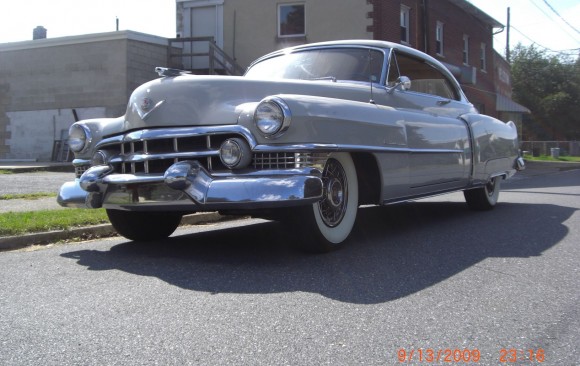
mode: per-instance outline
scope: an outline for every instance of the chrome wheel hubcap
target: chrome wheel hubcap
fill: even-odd
[[[330,159],[327,163],[323,172],[323,178],[325,190],[324,198],[319,204],[319,209],[322,219],[327,226],[334,227],[338,225],[344,217],[346,210],[348,201],[347,197],[348,191],[348,184],[346,174],[340,163],[334,159]]]
[[[493,196],[495,190],[495,186],[496,180],[498,178],[494,178],[491,180],[485,186],[485,188],[488,196]]]

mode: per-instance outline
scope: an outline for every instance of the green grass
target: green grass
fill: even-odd
[[[1,170],[0,168],[0,174],[12,174],[13,172],[9,170]]]
[[[72,228],[98,224],[107,223],[108,219],[104,209],[68,209],[64,210],[48,210],[28,212],[16,212],[0,213],[0,236],[11,236],[37,232],[42,232],[56,230],[64,230]]]
[[[524,159],[526,160],[533,161],[543,161],[564,162],[580,162],[580,157],[572,156],[561,156],[557,159],[547,155],[543,155],[536,157],[531,156],[533,155],[524,155]]]
[[[19,199],[34,200],[42,198],[52,197],[56,197],[56,193],[30,193],[26,194],[0,194],[0,200],[8,200]]]

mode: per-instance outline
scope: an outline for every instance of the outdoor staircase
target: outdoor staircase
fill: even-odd
[[[187,38],[177,38],[169,39],[168,56],[168,63],[169,67],[175,68],[191,72],[195,74],[220,75],[231,75],[235,76],[244,74],[244,69],[231,57],[219,47],[216,44],[214,37],[191,37]]]

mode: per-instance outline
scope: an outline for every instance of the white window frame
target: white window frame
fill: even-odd
[[[483,71],[487,71],[487,61],[486,54],[487,48],[485,43],[481,43],[480,48],[480,70]]]
[[[464,34],[463,37],[463,64],[465,65],[469,65],[469,36],[466,34]]]
[[[286,3],[278,4],[277,7],[277,36],[280,38],[304,37],[306,36],[306,7],[304,2],[298,2],[294,3]],[[281,24],[282,26],[281,17],[281,11],[282,7],[288,7],[290,6],[302,6],[304,9],[304,32],[300,34],[292,34],[282,35],[281,32]]]
[[[410,44],[410,8],[404,5],[401,5],[400,12],[400,23],[401,30],[404,26],[405,30],[405,38],[407,39],[401,39],[401,43],[406,44]]]
[[[436,33],[435,31],[436,39],[436,54],[443,56],[444,54],[444,43],[443,39],[444,39],[443,35],[444,27],[444,23],[437,21],[436,26]],[[439,50],[437,50],[437,44],[439,44]]]

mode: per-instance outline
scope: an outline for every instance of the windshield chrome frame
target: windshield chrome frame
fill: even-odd
[[[329,45],[308,47],[304,47],[288,50],[283,50],[260,58],[255,61],[249,66],[244,74],[244,78],[250,69],[261,62],[290,54],[329,49],[362,49],[372,51],[377,51],[383,53],[383,59],[380,78],[378,82],[371,82],[374,84],[386,86],[388,62],[391,54],[391,49],[364,45],[357,45],[342,44],[338,45]],[[302,80],[300,79],[282,79],[285,80]]]

